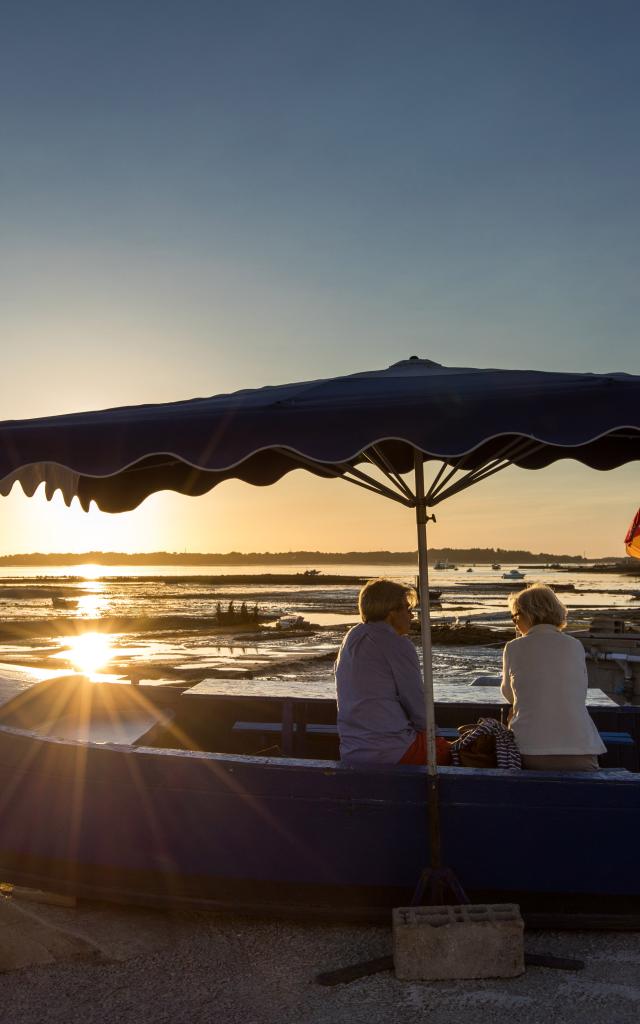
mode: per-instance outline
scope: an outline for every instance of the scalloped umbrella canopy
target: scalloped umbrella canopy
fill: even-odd
[[[300,466],[320,475],[337,476],[366,460],[374,446],[394,471],[404,474],[414,467],[414,449],[423,452],[425,460],[438,460],[470,470],[488,465],[512,442],[529,439],[508,455],[512,464],[536,470],[568,456],[596,469],[610,469],[640,457],[640,377],[622,373],[594,374],[447,367],[414,357],[382,370],[165,404],[136,406],[0,423],[0,493],[7,494],[17,481],[29,495],[44,481],[48,498],[59,488],[68,504],[76,495],[86,510],[92,500],[105,512],[131,511],[153,492],[168,489],[191,495],[203,494],[225,479],[236,478],[258,485],[269,485]]]

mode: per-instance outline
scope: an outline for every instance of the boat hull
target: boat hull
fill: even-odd
[[[340,905],[346,915],[355,907],[393,906],[406,901],[428,859],[425,770],[421,768],[351,768],[335,762],[266,758],[62,741],[0,726],[0,879],[83,895],[158,904],[206,904],[248,907],[270,903],[304,907]],[[442,768],[439,785],[444,859],[469,892],[591,895],[629,898],[640,896],[637,850],[640,837],[640,775],[606,770],[587,775]]]

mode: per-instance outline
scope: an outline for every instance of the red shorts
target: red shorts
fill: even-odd
[[[426,731],[416,733],[416,737],[399,762],[399,764],[420,765],[426,765]],[[443,737],[436,737],[436,760],[438,765],[448,765],[452,764],[449,742]]]

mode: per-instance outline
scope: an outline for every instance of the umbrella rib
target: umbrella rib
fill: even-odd
[[[412,496],[409,498],[391,488],[386,486],[370,477],[361,471],[349,466],[345,466],[341,478],[350,483],[357,485],[398,502],[402,504],[406,507],[415,507],[415,500]]]
[[[425,505],[430,505],[430,499],[437,491],[439,482],[448,465],[446,462],[442,462],[440,468],[431,483],[429,489],[425,495]],[[447,479],[456,472],[457,468],[456,466],[448,476]]]
[[[439,497],[448,482],[454,478],[457,473],[462,471],[461,464],[464,460],[464,455],[461,460],[452,466],[447,461],[442,463],[425,496],[425,503],[428,505],[434,504],[440,499]],[[490,465],[504,458],[506,454],[510,452],[513,447],[518,445],[519,441],[514,442],[512,441],[501,452]],[[479,471],[471,471],[470,476]],[[448,466],[449,470],[443,478]]]
[[[530,442],[524,443],[513,442],[504,449],[502,454],[484,466],[471,471],[450,487],[445,489],[441,487],[431,499],[431,504],[437,504],[449,497],[476,484],[513,464],[513,458],[516,454],[521,455],[525,453],[529,454],[543,447],[539,444]],[[512,458],[504,457],[510,452]]]
[[[479,482],[512,465],[511,461],[506,460],[481,473],[469,473],[450,487],[440,491],[436,496],[431,499],[430,504],[435,505],[463,490],[467,489]]]
[[[415,507],[415,500],[410,491],[408,496],[384,485],[348,463],[338,463],[330,465],[313,461],[295,452],[297,462],[331,478],[339,478],[368,490],[396,501],[408,507]],[[288,457],[292,458],[292,452],[287,452]]]
[[[366,457],[403,493],[409,499],[413,502],[415,500],[415,496],[408,485],[402,478],[393,468],[386,456],[381,452],[375,444],[370,449],[365,452]]]
[[[481,481],[501,470],[513,464],[513,459],[516,455],[529,454],[543,446],[528,439],[519,438],[512,441],[507,445],[488,463],[469,472],[449,488],[445,486],[457,473],[463,471],[460,463],[464,462],[464,458],[448,473],[441,483],[437,486],[442,470],[438,475],[431,486],[427,498],[430,505],[438,504],[444,499]]]
[[[438,494],[441,493],[446,484],[453,478],[460,468],[457,464],[449,468],[449,471],[443,476],[449,464],[444,461],[431,484],[428,491],[425,496],[425,503],[429,506],[436,503],[438,499]]]

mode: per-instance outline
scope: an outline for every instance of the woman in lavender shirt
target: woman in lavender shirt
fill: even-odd
[[[347,763],[404,764],[425,764],[424,748],[426,723],[421,671],[415,647],[408,637],[416,595],[414,589],[384,578],[370,581],[362,589],[359,596],[359,610],[362,621],[348,632],[341,646],[335,666],[338,713],[337,719],[341,759]]]

